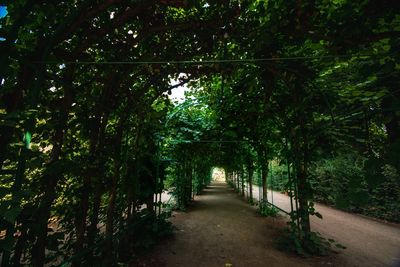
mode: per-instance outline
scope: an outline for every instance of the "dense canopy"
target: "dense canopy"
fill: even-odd
[[[400,8],[397,0],[378,1],[324,0],[214,0],[53,1],[13,0],[1,2],[8,12],[0,21],[0,244],[3,266],[42,266],[46,263],[98,266],[111,266],[131,260],[132,252],[151,245],[162,232],[154,229],[169,228],[163,217],[160,195],[164,188],[173,191],[179,208],[183,208],[211,181],[210,172],[214,166],[224,168],[229,182],[244,191],[244,183],[262,185],[265,199],[268,187],[288,192],[295,198],[296,208],[290,214],[290,227],[299,252],[315,253],[319,251],[309,221],[309,215],[321,216],[313,207],[312,201],[317,200],[346,209],[393,221],[400,221],[400,70]],[[188,88],[186,99],[179,103],[171,100],[169,94],[182,84]],[[275,184],[271,183],[270,175],[275,176]]]

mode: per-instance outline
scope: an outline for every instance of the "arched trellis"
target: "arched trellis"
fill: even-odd
[[[270,190],[271,194],[271,201],[269,201],[268,196],[266,199],[262,199],[261,189],[259,191],[259,203],[264,202],[264,204],[271,206],[277,209],[285,214],[290,216],[292,222],[296,223],[298,228],[299,223],[298,202],[297,204],[298,192],[297,187],[295,182],[293,182],[293,173],[291,170],[292,168],[288,158],[286,159],[288,182],[289,187],[288,189],[288,193],[290,201],[290,212],[278,206],[274,203],[273,176],[272,163],[269,169],[269,178],[271,182],[271,186]],[[205,144],[210,143],[220,144],[225,143],[248,143],[251,141],[245,140],[197,140],[177,139],[173,139],[169,142],[178,143],[184,143],[188,144],[195,143],[201,143]],[[243,183],[241,184],[239,180],[242,179],[244,182],[243,171],[241,174],[235,173],[230,173],[226,174],[229,183],[240,192],[241,189],[244,193]],[[156,195],[156,202],[159,197],[159,201],[162,199],[160,194],[158,198]],[[251,186],[248,187],[251,188]]]

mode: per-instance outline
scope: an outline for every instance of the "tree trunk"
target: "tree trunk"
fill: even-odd
[[[242,167],[240,171],[241,181],[241,195],[244,196],[245,196],[245,185],[244,172]]]
[[[18,239],[14,248],[14,253],[12,261],[14,267],[18,267],[21,266],[21,258],[25,248],[28,240],[28,236],[27,229],[25,229],[25,228],[21,230],[21,234],[18,238]],[[3,255],[3,261],[4,259],[4,253]],[[24,221],[22,220],[21,220],[22,222]]]
[[[192,188],[192,175],[191,162],[189,161],[187,161],[186,168],[186,181],[185,185],[186,189],[186,204],[188,204],[191,202]]]
[[[96,183],[93,201],[92,212],[90,220],[90,225],[88,229],[88,247],[92,247],[94,245],[96,236],[98,228],[97,230],[99,212],[101,201],[101,197],[103,194],[103,189],[100,183]]]
[[[104,266],[113,266],[113,243],[114,223],[113,225],[114,218],[116,197],[118,181],[120,174],[121,160],[120,158],[122,141],[123,127],[122,128],[124,120],[121,117],[118,127],[115,140],[116,147],[114,163],[114,174],[112,180],[111,187],[109,193],[109,201],[107,209],[106,218],[106,228],[105,237],[106,241],[105,246],[105,251]]]
[[[38,210],[36,214],[37,218],[37,228],[36,241],[32,249],[32,265],[35,267],[42,267],[45,262],[45,249],[47,242],[48,223],[50,216],[50,212],[51,206],[56,196],[55,189],[57,182],[59,178],[55,176],[51,175],[45,175],[43,178],[45,184],[44,191],[44,195],[39,206]],[[58,161],[56,161],[52,164],[54,164]],[[52,167],[50,165],[48,168]]]
[[[248,173],[249,189],[249,198],[250,204],[253,204],[253,191],[252,193],[253,187],[252,188],[253,180],[253,168],[252,163],[249,163],[248,166]]]
[[[311,199],[311,187],[307,175],[308,149],[308,142],[305,122],[306,118],[306,114],[304,110],[300,109],[297,113],[295,120],[296,124],[299,126],[297,130],[292,129],[292,139],[294,151],[293,152],[296,156],[295,165],[296,169],[298,208],[297,216],[300,221],[300,228],[303,238],[302,242],[305,247],[310,239],[310,235],[311,229],[310,225],[308,201]],[[300,98],[303,91],[301,87],[297,86],[294,93],[294,102],[301,106],[300,104],[302,100]]]
[[[79,206],[77,210],[75,218],[76,238],[75,247],[74,245],[75,254],[79,254],[83,250],[85,241],[85,234],[87,230],[87,218],[89,207],[89,201],[92,188],[92,181],[99,166],[99,148],[103,145],[105,128],[107,124],[108,120],[109,111],[105,112],[103,111],[103,107],[110,99],[110,95],[115,82],[116,73],[111,73],[106,79],[100,100],[97,104],[94,111],[95,115],[94,122],[90,133],[88,159],[91,165],[87,166],[87,170],[83,175],[83,184],[80,190],[80,199]],[[71,264],[75,267],[81,266],[79,259]],[[96,223],[96,229],[97,227],[97,221]]]
[[[298,215],[300,218],[300,225],[306,241],[308,240],[311,229],[308,209],[309,189],[305,167],[304,162],[301,162],[299,168],[298,166],[297,174],[298,196],[298,200],[299,206]]]
[[[104,189],[101,181],[96,181],[95,179],[94,184],[95,189],[92,208],[92,212],[90,220],[90,225],[88,231],[88,247],[92,247],[94,245],[97,232],[98,219],[100,206],[101,202],[101,198],[104,192]],[[96,153],[98,158],[99,158],[100,149],[103,148],[104,144],[105,134],[104,135],[105,130],[108,120],[108,113],[104,113],[104,116],[101,124],[101,128],[99,134],[99,139]],[[92,253],[90,253],[88,258],[92,258]],[[105,164],[102,159],[100,164]]]
[[[240,179],[239,174],[236,170],[235,172],[236,186],[236,188],[237,192],[241,192],[239,191],[240,189]]]
[[[266,149],[262,146],[259,146],[257,149],[258,163],[261,169],[261,173],[262,191],[262,200],[260,201],[267,201],[267,183],[268,167],[268,163],[269,163],[267,159]]]
[[[89,198],[91,191],[91,181],[90,176],[86,176],[83,183],[83,186],[80,191],[81,197],[81,202],[76,212],[75,221],[76,234],[75,251],[74,250],[75,255],[81,253],[84,247],[84,237],[86,230],[86,221],[89,205]],[[82,260],[78,259],[72,263],[73,267],[81,266],[81,261]]]
[[[92,178],[96,170],[96,166],[87,166],[87,169],[83,176],[83,185],[80,191],[80,202],[76,214],[75,218],[76,238],[74,253],[77,254],[81,253],[84,247],[84,238],[86,230],[86,223],[89,206],[89,200],[92,189]],[[96,164],[96,156],[95,154],[97,149],[98,143],[98,138],[100,123],[100,118],[96,118],[96,122],[89,141],[89,164]],[[79,258],[77,261],[73,262],[72,266],[76,267],[81,265]]]
[[[262,162],[262,195],[263,201],[267,201],[267,183],[268,165],[268,161],[264,162]]]
[[[20,207],[21,197],[19,197],[17,193],[19,193],[24,182],[25,178],[25,174],[26,158],[27,148],[25,147],[20,150],[20,154],[17,167],[14,184],[11,189],[12,195],[11,199],[13,204],[11,205],[11,209],[15,207]],[[5,239],[6,242],[13,242],[15,229],[15,222],[11,224],[11,223],[7,222],[7,225]],[[2,267],[8,267],[10,262],[11,250],[4,250],[2,257]]]
[[[7,113],[24,110],[31,108],[36,108],[39,91],[43,83],[43,79],[45,71],[42,66],[35,70],[28,64],[22,66],[17,76],[17,83],[13,90],[2,95],[2,99],[4,102]],[[12,203],[11,208],[21,205],[21,197],[16,195],[20,191],[25,179],[25,169],[26,153],[29,148],[27,142],[24,148],[21,149],[20,156],[17,165],[15,180],[14,184],[12,186]],[[1,126],[0,129],[0,145],[2,151],[0,153],[0,169],[2,169],[3,162],[6,158],[6,154],[9,143],[13,141],[13,135],[15,132],[12,128]],[[15,224],[11,224],[7,226],[5,240],[12,243],[15,229]],[[24,133],[31,132],[34,127],[35,119],[33,118],[27,118],[25,125]],[[10,255],[10,251],[4,251],[2,258],[2,266],[9,266]],[[29,59],[33,59],[35,55],[35,59],[39,58],[43,53],[42,49],[37,49]],[[24,107],[24,98],[26,94],[27,102]],[[66,108],[66,102],[61,108]],[[64,99],[65,101],[66,99],[65,94]]]
[[[49,170],[60,161],[60,156],[64,139],[65,130],[67,123],[69,109],[73,101],[71,87],[65,87],[64,102],[61,108],[59,122],[55,131],[53,142],[53,148],[51,154],[50,160],[46,167],[45,173],[42,178],[42,185],[44,193],[36,214],[37,222],[37,228],[36,241],[32,248],[32,264],[36,267],[43,267],[45,260],[45,249],[47,241],[48,221],[50,217],[50,212],[51,206],[56,196],[56,186],[62,174],[61,171],[53,172]],[[69,82],[73,81],[69,78]],[[72,75],[72,72],[68,73]]]
[[[395,102],[395,97],[389,96],[385,98],[384,98],[381,105],[383,110],[383,114],[387,119],[385,123],[385,127],[387,132],[389,143],[389,144],[393,144],[394,143],[400,139],[400,116],[397,116],[396,111]],[[398,98],[400,97],[400,93],[397,94]]]

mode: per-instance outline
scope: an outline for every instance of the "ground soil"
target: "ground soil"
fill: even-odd
[[[345,266],[393,266],[400,267],[400,225],[381,221],[365,216],[350,213],[343,211],[321,204],[316,203],[315,208],[324,218],[320,219],[315,216],[311,216],[311,225],[312,231],[319,232],[324,238],[331,238],[347,248],[344,250],[338,250],[339,254],[337,256]],[[268,191],[268,198],[269,202],[274,201],[274,204],[287,211],[290,211],[290,198],[282,193]],[[259,187],[254,186],[253,195],[257,200],[259,197]]]
[[[150,253],[130,266],[152,266],[167,267],[180,266],[189,267],[193,266],[200,267],[235,266],[253,267],[264,266],[346,266],[346,262],[335,254],[329,256],[304,258],[293,253],[277,249],[282,237],[282,231],[286,226],[287,219],[282,216],[275,218],[269,218],[258,216],[256,207],[251,206],[223,182],[214,182],[200,195],[196,197],[193,203],[186,212],[176,212],[171,219],[176,228],[175,234],[162,242]]]

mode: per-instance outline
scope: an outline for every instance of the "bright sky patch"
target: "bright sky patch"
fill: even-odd
[[[5,6],[0,6],[0,18],[6,17],[5,16],[9,13],[7,11],[7,7]]]

